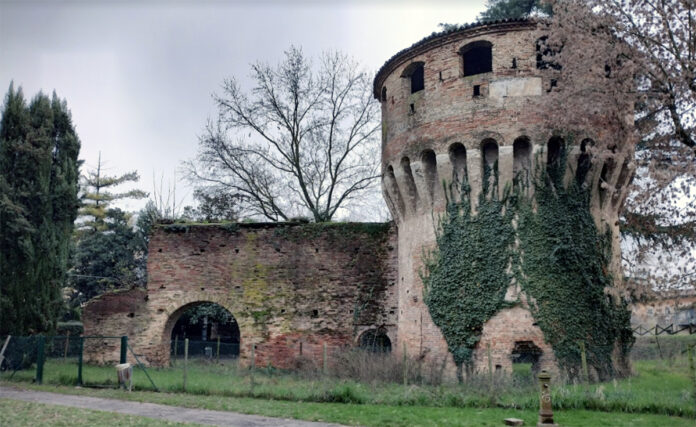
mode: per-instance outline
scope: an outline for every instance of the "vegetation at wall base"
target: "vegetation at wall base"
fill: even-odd
[[[134,372],[134,393],[127,393],[121,390],[88,388],[92,384],[116,386],[113,366],[85,365],[83,372],[86,388],[75,388],[76,363],[63,363],[60,357],[46,362],[43,386],[32,385],[33,370],[19,371],[8,381],[9,372],[0,372],[0,385],[103,397],[108,397],[192,407],[258,413],[271,416],[299,416],[303,411],[280,413],[283,409],[308,406],[323,414],[339,410],[358,418],[360,413],[390,413],[393,425],[407,425],[417,419],[416,414],[443,414],[442,423],[458,414],[479,418],[481,413],[504,414],[520,413],[535,418],[539,406],[537,386],[532,382],[513,382],[515,376],[495,376],[494,390],[489,388],[487,374],[467,379],[463,384],[422,384],[409,374],[409,385],[405,386],[398,381],[369,380],[361,381],[322,374],[320,370],[289,372],[276,369],[260,368],[252,371],[231,361],[215,363],[198,358],[189,361],[187,394],[182,394],[182,362],[171,368],[148,370],[157,385],[164,393],[149,393],[152,387],[143,373],[137,367]],[[555,379],[552,389],[552,399],[557,420],[565,425],[601,425],[602,420],[613,423],[608,425],[639,425],[656,415],[695,417],[694,399],[687,361],[680,349],[694,344],[695,336],[661,337],[664,360],[634,360],[635,377],[587,385]],[[639,338],[640,357],[657,357],[655,338]],[[690,425],[694,419],[656,417],[653,425]],[[578,419],[570,415],[579,410],[601,411],[606,413],[588,413]],[[373,360],[375,370],[384,369],[384,355]],[[402,412],[412,414],[401,424],[397,423]],[[325,421],[345,422],[345,419],[321,418]],[[248,410],[244,406],[258,408],[259,412]],[[371,424],[362,418],[356,424]]]

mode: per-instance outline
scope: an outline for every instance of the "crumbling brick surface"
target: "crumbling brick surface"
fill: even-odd
[[[241,338],[240,360],[248,364],[253,345],[257,364],[289,367],[301,351],[305,357],[322,357],[324,342],[331,352],[357,343],[359,331],[382,326],[395,343],[396,295],[396,230],[388,224],[362,225],[358,224],[300,225],[241,224],[237,227],[171,224],[157,227],[150,239],[148,263],[148,289],[108,294],[91,301],[85,309],[85,335],[129,335],[133,347],[149,364],[166,365],[169,360],[169,342],[174,324],[185,310],[201,302],[214,302],[228,309],[238,322]],[[101,362],[116,361],[119,353],[109,350],[101,354],[89,353],[91,360]]]

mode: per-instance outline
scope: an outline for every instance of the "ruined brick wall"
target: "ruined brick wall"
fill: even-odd
[[[696,294],[693,292],[672,292],[674,293],[663,295],[657,295],[653,298],[646,301],[633,303],[631,307],[631,322],[633,329],[641,326],[646,329],[653,328],[656,324],[663,328],[673,324],[676,330],[680,325],[696,324]]]
[[[397,54],[384,65],[375,78],[374,95],[382,104],[382,142],[383,194],[398,227],[399,268],[398,307],[398,337],[406,343],[411,355],[423,355],[435,362],[449,355],[446,343],[439,329],[433,322],[422,299],[423,287],[420,277],[423,253],[434,247],[438,216],[443,213],[446,201],[445,190],[457,177],[467,177],[474,211],[481,191],[485,145],[491,143],[497,147],[497,161],[501,195],[524,161],[526,170],[533,171],[546,163],[549,144],[554,134],[544,121],[545,95],[550,90],[555,71],[538,69],[536,43],[540,36],[535,23],[528,20],[487,25],[479,24],[466,29],[428,38]],[[592,165],[585,181],[592,190],[592,214],[601,230],[613,230],[613,256],[611,268],[621,277],[619,234],[617,226],[619,204],[625,197],[626,185],[631,175],[626,157],[608,160],[613,166],[604,171],[605,188],[600,192],[601,161]],[[511,312],[499,313],[485,326],[479,350],[492,343],[504,368],[511,364],[501,360],[509,357],[513,330],[529,337],[546,352],[550,350],[537,326],[519,319],[532,318],[527,308],[519,307]],[[463,53],[471,45],[492,44],[492,71],[468,76],[464,76]],[[566,147],[568,158],[567,183],[572,179],[581,154],[581,140],[605,140],[612,138],[599,123],[579,136],[573,146]],[[422,63],[424,76],[424,89],[412,93],[410,72]],[[514,148],[516,139],[528,141],[528,153]],[[541,359],[548,367],[553,364],[553,355]],[[447,367],[451,373],[455,366],[451,361]],[[482,363],[477,353],[476,364]],[[458,190],[451,197],[458,198]]]
[[[201,302],[214,302],[231,311],[239,326],[241,338],[240,359],[248,364],[253,345],[256,365],[270,364],[283,368],[291,367],[302,346],[303,356],[320,360],[325,342],[331,353],[356,344],[361,333],[371,328],[382,328],[396,345],[396,231],[390,224],[245,224],[221,226],[200,224],[159,225],[151,236],[148,261],[148,290],[105,295],[90,302],[85,310],[85,335],[128,335],[133,346],[149,364],[164,365],[169,362],[169,342],[174,324],[185,310]],[[117,360],[118,352],[112,351],[91,360],[102,362]]]

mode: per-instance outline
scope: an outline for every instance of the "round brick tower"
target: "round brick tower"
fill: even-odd
[[[398,227],[399,276],[398,281],[398,333],[396,349],[426,360],[433,366],[446,366],[447,372],[453,372],[454,364],[441,330],[435,324],[423,299],[423,254],[435,247],[438,219],[447,207],[445,189],[465,180],[469,183],[473,212],[481,190],[484,166],[497,162],[500,193],[522,171],[532,172],[557,159],[561,150],[567,153],[567,181],[574,180],[585,161],[585,144],[612,138],[600,124],[568,143],[550,129],[544,118],[545,95],[556,85],[558,71],[542,60],[539,50],[540,33],[534,21],[519,20],[473,25],[451,32],[435,34],[396,54],[379,71],[374,81],[374,95],[382,104],[382,185],[384,197]],[[512,366],[512,354],[531,347],[537,351],[539,368],[556,368],[554,353],[524,303],[500,311],[486,322],[473,357],[474,369],[488,369],[489,363],[498,370],[509,371]],[[591,189],[591,213],[599,230],[612,232],[612,258],[610,266],[615,278],[621,278],[618,214],[632,172],[631,153],[623,152],[600,162],[592,162],[583,177],[584,185]],[[505,298],[517,298],[518,288],[512,284]],[[489,347],[492,361],[488,360]]]

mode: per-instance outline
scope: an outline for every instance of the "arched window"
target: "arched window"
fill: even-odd
[[[492,43],[485,41],[477,41],[464,46],[460,51],[463,61],[463,70],[464,76],[468,76],[490,72],[492,72]]]
[[[405,78],[409,78],[410,82],[410,92],[415,93],[424,89],[424,62],[415,62],[406,67],[402,75]]]
[[[382,89],[381,94],[381,101],[383,102],[387,101],[387,89],[385,85]]]

